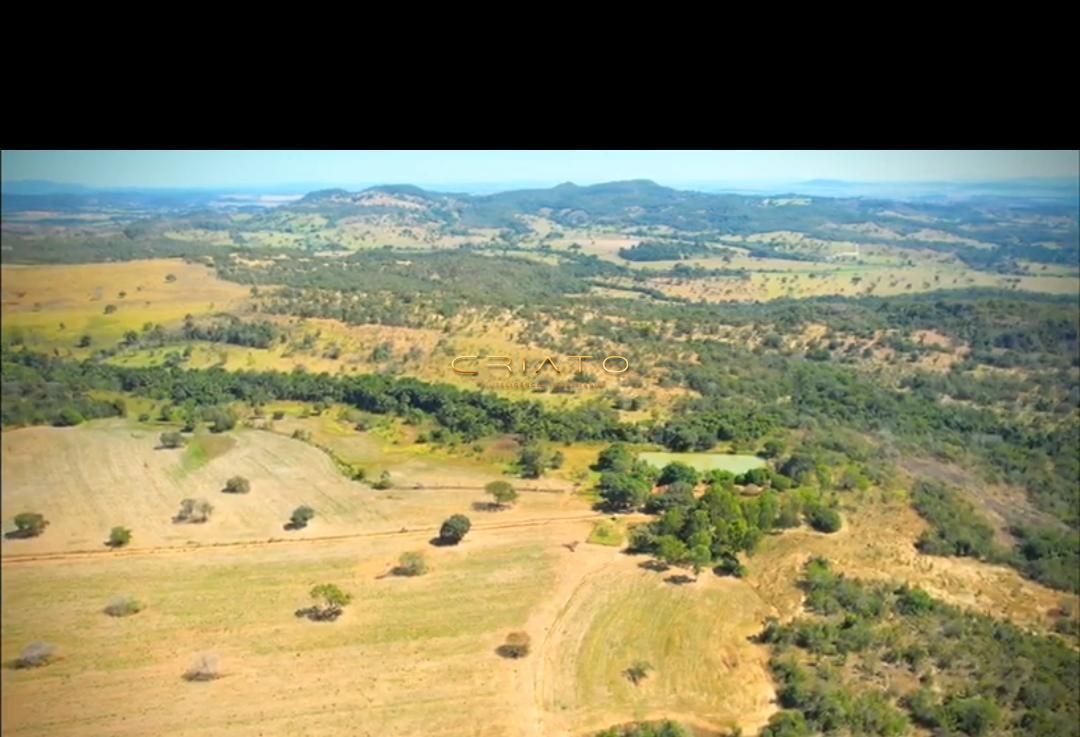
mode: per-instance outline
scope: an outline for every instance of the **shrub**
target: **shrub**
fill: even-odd
[[[372,488],[379,490],[385,490],[393,487],[389,472],[384,470],[380,475],[379,479],[372,484]]]
[[[272,420],[282,420],[285,416],[285,412],[282,410],[277,410],[272,413]]]
[[[447,544],[457,544],[463,539],[471,527],[471,521],[465,516],[460,514],[456,514],[445,520],[440,529],[439,538],[440,542]]]
[[[109,547],[116,548],[124,547],[130,543],[132,536],[131,530],[121,526],[117,526],[111,529],[107,543]]]
[[[530,653],[531,638],[526,632],[513,632],[508,635],[504,644],[497,648],[497,653],[502,657],[515,659],[525,657]]]
[[[302,505],[294,510],[290,518],[290,522],[288,526],[291,529],[301,529],[305,528],[310,520],[314,518],[315,512],[311,507]]]
[[[170,432],[165,432],[160,435],[160,447],[168,449],[173,449],[181,447],[186,443],[183,437],[179,432],[172,431]]]
[[[211,681],[221,677],[221,672],[217,656],[211,653],[206,653],[197,657],[191,666],[184,674],[184,679],[191,682]]]
[[[399,565],[392,570],[394,574],[400,576],[417,576],[425,574],[428,570],[426,559],[421,552],[406,552],[401,555],[399,559]]]
[[[44,666],[51,662],[55,657],[55,647],[50,644],[42,642],[33,642],[26,646],[14,663],[14,667],[19,669],[32,668]]]
[[[637,661],[624,671],[624,675],[636,686],[648,677],[649,673],[653,670],[653,666],[649,663],[644,661]]]
[[[39,513],[25,512],[16,515],[14,518],[14,523],[17,528],[13,536],[18,537],[35,537],[40,535],[48,525],[50,523]]]
[[[806,513],[807,520],[813,529],[826,533],[832,533],[838,531],[841,527],[842,523],[840,515],[835,509],[821,505],[816,505],[808,509]]]
[[[143,605],[135,599],[131,597],[116,597],[109,602],[104,611],[107,615],[115,617],[126,617],[138,613],[143,609]]]
[[[236,417],[228,408],[222,409],[220,408],[213,411],[209,418],[211,422],[210,429],[212,433],[221,433],[233,429],[236,424]]]
[[[665,720],[661,722],[639,723],[612,728],[596,733],[595,737],[692,737],[691,733],[684,727],[674,722]],[[739,734],[737,730],[732,735]]]
[[[250,483],[246,478],[239,476],[234,476],[227,481],[225,486],[223,492],[228,493],[245,494],[250,491]]]
[[[174,519],[175,522],[200,524],[207,522],[213,511],[213,507],[206,499],[193,499],[189,498],[182,500],[180,510]]]
[[[64,407],[56,417],[53,423],[55,426],[64,427],[74,426],[83,422],[85,418],[78,410],[72,407]]]

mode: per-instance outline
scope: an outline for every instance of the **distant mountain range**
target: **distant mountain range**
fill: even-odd
[[[804,181],[710,181],[677,183],[676,190],[709,193],[726,193],[764,196],[793,195],[848,198],[857,197],[899,200],[964,200],[983,197],[1012,197],[1076,202],[1080,197],[1080,178],[1046,177],[974,182],[858,182],[824,179]],[[3,182],[0,188],[4,196],[99,195],[167,199],[211,200],[224,195],[302,195],[323,190],[342,189],[340,185],[317,183],[301,183],[212,188],[141,188],[137,187],[97,188],[75,183],[65,183],[46,180],[17,180]],[[450,192],[476,196],[565,189],[577,185],[566,183],[552,187],[539,183],[477,183],[463,182],[423,186],[364,183],[348,185],[348,190],[357,191],[373,188],[410,187],[423,192],[446,193]],[[604,187],[611,182],[591,186]]]

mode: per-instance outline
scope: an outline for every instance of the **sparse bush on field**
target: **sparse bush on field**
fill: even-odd
[[[510,483],[502,480],[497,480],[489,483],[485,486],[485,490],[494,500],[494,504],[500,508],[511,505],[515,502],[518,497],[518,493],[514,489]]]
[[[104,612],[110,616],[117,617],[126,617],[140,612],[143,608],[143,604],[131,597],[124,596],[113,598],[105,608]]]
[[[459,543],[467,533],[471,527],[471,522],[468,517],[460,514],[454,514],[441,525],[439,536],[439,541],[443,544],[454,545]]]
[[[502,657],[514,659],[525,657],[529,654],[531,645],[531,638],[526,632],[513,632],[508,635],[504,644],[497,648],[497,653]]]
[[[625,670],[624,674],[628,680],[636,686],[646,679],[651,671],[654,670],[653,666],[649,663],[645,661],[635,661],[632,665]]]
[[[173,449],[183,447],[185,443],[185,440],[179,432],[172,431],[170,432],[165,432],[160,435],[160,447],[167,449]]]
[[[661,722],[637,723],[615,727],[597,733],[592,737],[692,737],[691,732],[681,725],[671,721],[666,720]],[[784,733],[786,737],[801,737],[809,732]],[[741,731],[737,728],[733,732],[727,733],[729,737],[739,737]]]
[[[294,510],[290,518],[290,523],[286,525],[287,529],[302,529],[306,527],[310,520],[314,518],[315,512],[310,506],[302,505]]]
[[[841,528],[842,524],[841,516],[835,509],[821,505],[813,505],[805,512],[807,520],[812,528],[820,532],[829,533],[837,532]]]
[[[384,470],[377,481],[372,484],[372,488],[379,490],[385,490],[393,487],[393,483],[390,477],[389,472]]]
[[[184,680],[191,682],[198,682],[215,680],[222,676],[218,658],[214,653],[206,653],[198,656],[183,676]]]
[[[246,478],[239,476],[234,476],[228,480],[223,490],[225,493],[247,494],[250,490],[250,483]]]
[[[33,642],[25,647],[18,658],[14,662],[14,668],[23,669],[39,667],[46,665],[55,659],[56,648],[52,645],[44,642]]]
[[[175,522],[200,524],[207,522],[213,511],[213,507],[206,499],[193,499],[190,498],[182,500],[180,510],[174,519]]]
[[[425,574],[428,570],[427,562],[422,552],[410,551],[402,554],[399,559],[399,565],[393,569],[394,575],[403,576],[417,576]]]
[[[218,408],[211,412],[208,419],[211,421],[210,430],[214,433],[219,433],[231,430],[236,426],[237,418],[229,408]]]
[[[282,420],[285,416],[285,412],[282,410],[277,410],[272,413],[272,420]]]
[[[124,547],[130,543],[132,537],[132,533],[130,529],[121,526],[117,526],[111,529],[107,543],[109,547],[116,548]]]
[[[41,513],[25,512],[16,515],[13,520],[16,527],[16,531],[9,533],[9,537],[26,538],[40,536],[49,523]]]
[[[315,605],[295,611],[296,617],[305,617],[313,621],[335,621],[343,612],[343,608],[351,602],[351,595],[343,591],[334,584],[323,584],[313,587],[309,593],[312,599],[316,601]]]

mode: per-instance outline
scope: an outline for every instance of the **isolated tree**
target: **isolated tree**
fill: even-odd
[[[471,528],[471,523],[468,517],[460,514],[456,514],[445,520],[440,529],[439,540],[445,544],[457,544],[461,541]]]
[[[646,679],[651,671],[655,668],[648,662],[639,660],[635,662],[624,671],[624,675],[636,686]]]
[[[84,334],[79,339],[77,343],[77,347],[82,348],[86,348],[90,346],[92,341],[91,336]]]
[[[344,592],[334,584],[322,584],[313,587],[310,591],[310,597],[316,601],[314,614],[315,618],[322,620],[335,620],[342,612],[344,607],[351,602],[351,595]]]
[[[130,616],[137,613],[143,609],[143,604],[131,597],[121,596],[110,600],[109,604],[104,608],[104,612],[110,616],[117,617],[123,617]]]
[[[399,559],[399,565],[392,570],[395,575],[412,577],[425,574],[428,570],[427,562],[422,552],[411,551],[402,554]]]
[[[303,505],[296,508],[293,512],[290,518],[290,525],[292,529],[301,529],[305,528],[310,520],[315,517],[315,511],[309,506]]]
[[[494,498],[494,502],[499,508],[513,504],[518,497],[518,494],[513,488],[511,484],[502,480],[497,480],[489,483],[485,486],[485,492]]]
[[[16,515],[13,520],[17,529],[15,535],[17,537],[35,537],[40,535],[48,525],[49,523],[40,513],[24,512]]]
[[[160,444],[162,448],[173,449],[181,447],[185,444],[185,440],[179,432],[172,431],[168,432],[165,432],[160,435]]]
[[[250,490],[250,483],[246,478],[239,476],[234,476],[227,481],[223,491],[227,493],[242,494],[247,494]]]
[[[44,666],[51,662],[55,657],[55,647],[49,643],[41,642],[33,642],[25,647],[13,664],[15,668],[22,669],[39,667]]]
[[[497,652],[500,656],[513,659],[523,658],[529,654],[531,646],[531,638],[526,632],[513,632],[508,635],[504,644],[497,648]]]
[[[116,526],[111,529],[107,544],[113,548],[118,548],[126,546],[130,543],[132,536],[131,530],[121,526]]]

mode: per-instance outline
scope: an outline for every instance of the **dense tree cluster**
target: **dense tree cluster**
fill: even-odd
[[[628,248],[620,248],[618,253],[621,258],[631,261],[654,261],[677,260],[709,256],[722,253],[726,251],[698,242],[674,241],[642,241]]]
[[[695,573],[708,566],[715,566],[717,571],[741,576],[745,571],[738,557],[740,553],[752,553],[764,535],[783,528],[797,526],[801,514],[816,530],[834,533],[841,525],[839,513],[810,489],[779,493],[770,487],[755,496],[745,496],[737,492],[736,483],[748,485],[752,478],[771,483],[772,474],[764,470],[737,477],[726,471],[711,471],[705,475],[706,491],[700,498],[695,498],[696,470],[675,462],[663,469],[658,477],[669,480],[664,492],[653,497],[650,477],[630,472],[607,472],[601,476],[600,494],[615,509],[645,508],[660,515],[655,521],[633,528],[630,545],[631,551],[652,553],[668,565],[692,567]]]
[[[268,348],[279,338],[280,331],[273,323],[263,320],[242,320],[234,316],[228,316],[223,320],[214,321],[207,324],[199,324],[189,317],[185,320],[181,333],[184,339],[224,343],[241,346]]]
[[[1030,634],[1012,624],[943,604],[919,589],[861,583],[839,574],[822,558],[808,562],[803,581],[807,608],[818,616],[783,625],[770,621],[759,639],[773,647],[771,665],[779,686],[780,711],[761,734],[771,737],[799,737],[837,731],[891,737],[908,733],[914,724],[937,735],[1062,737],[1080,735],[1080,705],[1074,697],[1080,688],[1080,663],[1071,647],[1055,637]],[[846,674],[857,671],[872,676],[856,686]]]
[[[1014,566],[1028,577],[1059,589],[1080,591],[1080,532],[1065,528],[1013,526],[1009,531],[1021,541],[1015,550],[1006,549],[996,542],[993,529],[971,504],[962,499],[955,491],[941,484],[923,481],[913,488],[913,502],[916,509],[930,524],[930,528],[921,535],[917,543],[920,550],[933,555],[971,557]]]

